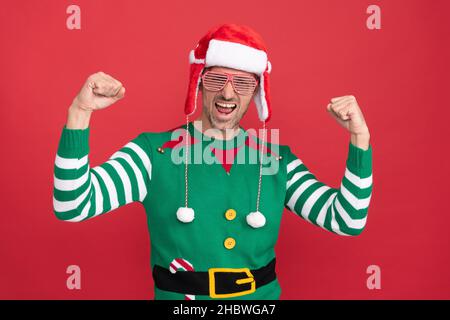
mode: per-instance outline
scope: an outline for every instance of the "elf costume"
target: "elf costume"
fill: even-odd
[[[54,212],[60,220],[78,222],[98,216],[135,201],[142,203],[146,211],[151,241],[151,264],[155,287],[155,299],[278,299],[281,291],[275,272],[275,247],[282,214],[285,207],[307,221],[336,234],[352,236],[359,235],[365,226],[372,189],[372,146],[364,150],[349,143],[346,167],[339,190],[332,188],[317,180],[300,159],[286,146],[265,141],[265,125],[271,114],[268,80],[271,67],[262,39],[247,26],[223,25],[208,32],[190,54],[191,76],[185,108],[186,124],[164,132],[143,132],[116,152],[103,164],[91,168],[89,161],[89,129],[70,129],[63,127],[54,167]],[[203,69],[212,66],[222,66],[250,72],[259,76],[259,85],[255,99],[258,115],[263,124],[262,137],[240,127],[238,133],[230,140],[214,139],[196,128],[189,118],[195,111],[198,89]]]

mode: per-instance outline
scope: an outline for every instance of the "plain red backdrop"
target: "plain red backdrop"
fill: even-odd
[[[330,97],[355,94],[372,134],[374,187],[366,230],[358,237],[340,237],[313,226],[286,210],[284,214],[277,248],[278,264],[277,269],[282,288],[282,299],[413,299],[450,298],[450,249],[448,193],[449,170],[448,166],[449,106],[448,98],[449,44],[448,1],[271,1],[125,1],[3,1],[0,8],[0,107],[1,158],[0,299],[152,299],[153,294],[149,255],[149,240],[144,209],[139,203],[134,203],[87,222],[76,224],[58,221],[52,212],[53,165],[61,130],[66,120],[68,107],[88,75],[101,70],[119,79],[126,88],[126,98],[112,107],[94,114],[91,123],[91,165],[100,164],[141,131],[164,131],[184,123],[183,107],[188,77],[188,54],[207,29],[224,22],[248,24],[266,39],[273,68],[271,79],[273,115],[268,128],[280,128],[281,144],[288,144],[318,178],[332,187],[338,187],[344,172],[349,136],[325,111]],[[70,264],[81,266],[82,290],[68,290],[66,269]],[[366,9],[371,3],[381,6],[381,30],[368,30]],[[66,8],[73,3],[81,7],[81,30],[68,30]],[[381,290],[369,290],[366,285],[368,265],[378,265],[381,269]],[[259,124],[253,104],[243,123],[245,128],[259,128]]]

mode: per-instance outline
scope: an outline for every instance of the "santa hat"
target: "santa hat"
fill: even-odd
[[[258,116],[261,121],[269,121],[271,113],[269,90],[269,74],[271,70],[271,65],[268,59],[266,47],[260,35],[247,26],[231,24],[225,24],[214,28],[201,38],[195,49],[190,51],[189,59],[190,65],[190,80],[185,105],[185,114],[189,116],[196,111],[199,86],[203,69],[214,66],[218,66],[236,69],[256,74],[258,75],[260,79],[257,93],[255,94],[254,101],[258,112]]]
[[[178,209],[176,214],[179,221],[186,223],[193,222],[195,215],[194,210],[188,207],[188,151],[189,145],[187,136],[189,123],[189,116],[194,114],[196,110],[199,87],[203,70],[208,67],[217,66],[231,68],[253,73],[259,76],[259,85],[254,100],[257,110],[259,119],[263,122],[263,135],[260,153],[260,162],[258,188],[258,193],[256,203],[256,211],[249,213],[246,217],[247,223],[254,228],[259,228],[265,226],[266,218],[259,210],[262,173],[262,160],[265,137],[265,125],[271,116],[271,110],[269,90],[269,74],[271,70],[271,65],[268,59],[266,47],[260,35],[250,28],[246,26],[231,24],[224,24],[210,30],[198,43],[195,49],[190,51],[189,59],[190,65],[190,77],[187,95],[185,103],[186,124],[185,181],[185,206]]]

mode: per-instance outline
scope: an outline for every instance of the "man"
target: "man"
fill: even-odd
[[[283,209],[287,208],[306,220],[324,229],[340,235],[356,236],[364,229],[372,190],[372,149],[369,143],[369,131],[361,111],[354,97],[350,95],[333,98],[326,108],[337,122],[350,132],[347,166],[339,189],[331,188],[316,179],[301,160],[287,146],[265,142],[265,129],[261,139],[238,125],[253,98],[264,130],[271,113],[269,90],[269,75],[271,67],[265,46],[260,36],[248,27],[226,24],[210,30],[190,53],[190,82],[185,106],[186,124],[164,132],[143,132],[111,156],[108,161],[91,169],[88,158],[89,121],[93,111],[106,108],[124,97],[125,89],[119,81],[101,71],[90,76],[69,108],[67,123],[63,129],[55,161],[54,196],[54,212],[59,219],[76,222],[92,218],[135,201],[141,202],[146,210],[151,238],[151,263],[157,299],[278,299],[281,291],[275,272],[275,247]],[[198,89],[202,91],[202,112],[198,121],[190,122],[188,117],[195,113]]]

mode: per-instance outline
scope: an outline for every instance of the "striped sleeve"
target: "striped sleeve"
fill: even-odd
[[[68,129],[64,126],[60,139],[54,165],[53,209],[57,218],[64,221],[77,222],[89,219],[111,211],[129,203],[137,201],[142,202],[146,196],[151,174],[152,165],[146,138],[143,133],[126,144],[105,162],[97,166],[91,168],[89,161],[89,134],[90,128],[82,129]]]
[[[350,141],[345,171],[339,189],[332,188],[317,180],[301,160],[294,155],[289,148],[287,163],[287,177],[285,207],[307,221],[336,234],[347,236],[355,236],[360,234],[366,225],[368,210],[372,192],[372,145],[366,150],[355,146]]]

